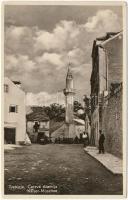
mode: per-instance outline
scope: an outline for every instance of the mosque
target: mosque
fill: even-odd
[[[69,62],[66,78],[66,86],[63,92],[65,96],[65,110],[66,108],[65,115],[65,121],[63,125],[53,133],[52,132],[52,137],[55,138],[69,138],[73,139],[77,136],[79,139],[81,134],[85,131],[85,124],[84,120],[78,119],[74,116],[74,108],[73,108],[75,92],[74,85],[74,80],[71,67],[71,65]]]
[[[73,77],[71,69],[71,65],[69,62],[68,70],[66,78],[66,87],[63,92],[64,92],[66,104],[65,120],[65,137],[72,138],[76,137],[75,136],[74,118],[73,109],[74,97],[75,93],[74,86]]]

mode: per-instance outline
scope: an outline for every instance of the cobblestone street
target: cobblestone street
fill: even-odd
[[[79,194],[83,195],[94,194],[122,194],[122,175],[114,175],[105,169],[101,164],[84,152],[82,145],[68,145],[56,144],[40,145],[34,144],[30,146],[25,146],[21,148],[16,148],[15,150],[5,151],[5,194],[66,194]]]

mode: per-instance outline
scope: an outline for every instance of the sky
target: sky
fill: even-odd
[[[85,94],[89,96],[90,94],[90,79],[92,67],[91,56],[93,41],[100,36],[104,36],[108,32],[117,32],[122,30],[122,6],[78,6],[72,5],[62,6],[52,5],[48,6],[44,5],[5,5],[4,29],[5,31],[5,57],[5,76],[8,76],[12,80],[21,80],[22,86],[26,93],[26,101],[27,105],[48,105],[55,102],[64,103],[64,98],[62,91],[65,87],[65,79],[69,62],[71,62],[74,81],[74,85],[76,92],[76,97],[80,100]]]

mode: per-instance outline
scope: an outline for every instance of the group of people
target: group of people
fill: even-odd
[[[101,130],[99,132],[99,154],[103,153],[104,155],[104,145],[105,137]],[[82,136],[83,144],[84,148],[89,144],[89,140],[88,133],[84,132]]]
[[[54,143],[59,144],[73,144],[74,142],[73,138],[59,137],[57,139],[56,137]]]
[[[59,137],[55,139],[55,143],[70,143],[70,144],[74,143],[78,144],[76,143],[81,143],[81,139],[80,139],[76,136],[77,137],[73,140],[72,138],[61,138]],[[105,137],[101,130],[99,132],[99,154],[102,153],[104,153],[104,145]],[[89,145],[89,137],[87,132],[84,132],[82,135],[82,140],[84,148]],[[40,125],[36,122],[33,127],[34,131],[34,132],[38,132]]]

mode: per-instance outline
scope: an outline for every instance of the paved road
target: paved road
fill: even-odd
[[[97,161],[84,152],[82,145],[66,145],[58,144],[38,145],[33,145],[20,148],[6,152],[5,153],[5,194],[68,194],[79,194],[83,195],[94,194],[122,194],[122,176],[114,176],[108,171]]]

